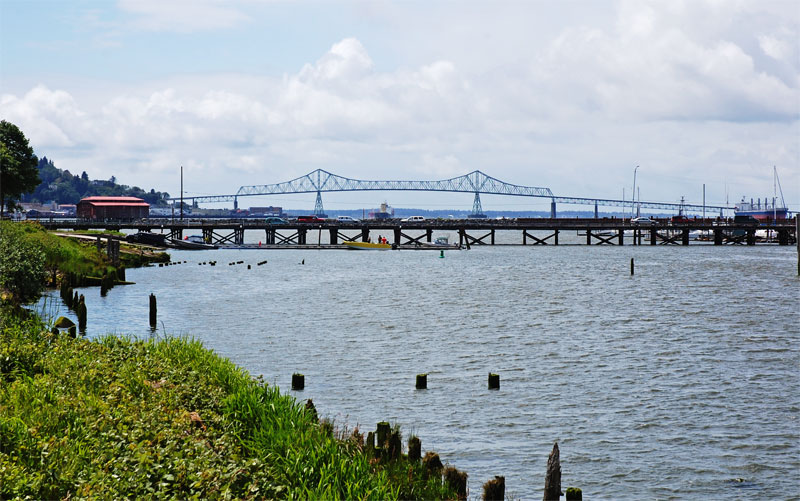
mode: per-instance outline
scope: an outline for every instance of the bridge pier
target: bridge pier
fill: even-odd
[[[297,232],[298,245],[306,245],[307,237],[307,229],[305,228],[299,228]]]
[[[369,229],[365,227],[366,228],[362,228],[362,237],[361,235],[362,242],[368,242],[369,240]]]
[[[618,244],[619,246],[623,246],[624,242],[624,229],[620,228],[619,230],[618,228]]]
[[[394,229],[394,242],[397,246],[401,245],[401,239],[402,235],[401,228],[400,229],[399,227]]]
[[[329,229],[330,239],[330,244],[333,245],[337,245],[338,243],[338,232],[339,234],[338,228],[331,228]]]
[[[431,228],[427,228],[426,231],[426,241],[429,243],[433,242],[432,241],[432,237],[433,229]]]
[[[689,245],[689,233],[690,233],[688,228],[684,228],[682,231],[682,245],[687,246]]]
[[[722,245],[723,241],[723,230],[718,228],[713,230],[714,236],[714,245]]]
[[[556,204],[555,200],[552,200],[551,203],[551,212],[550,216],[553,220],[554,219],[557,217],[556,208]]]

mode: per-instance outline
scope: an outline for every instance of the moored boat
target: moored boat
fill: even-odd
[[[392,245],[385,243],[360,242],[356,241],[344,241],[342,242],[348,249],[359,250],[388,250],[392,249]]]

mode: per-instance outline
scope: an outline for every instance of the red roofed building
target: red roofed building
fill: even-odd
[[[149,215],[149,204],[142,199],[134,197],[110,197],[95,196],[83,198],[77,205],[77,218],[102,220],[109,219],[126,219],[126,220],[147,218]]]

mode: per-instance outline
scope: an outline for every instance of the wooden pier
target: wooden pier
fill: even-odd
[[[181,239],[188,234],[201,234],[206,242],[222,246],[257,248],[257,244],[245,244],[245,232],[259,232],[258,240],[263,248],[339,248],[343,240],[367,241],[376,240],[380,235],[399,248],[427,247],[432,241],[434,231],[449,231],[458,233],[459,245],[468,248],[474,246],[497,245],[497,232],[517,233],[522,238],[510,245],[559,245],[559,233],[572,232],[585,237],[585,245],[623,245],[626,241],[636,245],[690,245],[690,233],[699,230],[712,245],[743,245],[752,246],[762,242],[756,236],[756,230],[771,230],[774,235],[774,242],[782,246],[796,242],[795,219],[772,222],[767,226],[752,222],[738,222],[722,219],[696,219],[683,222],[673,222],[668,219],[657,219],[645,226],[622,218],[528,218],[506,219],[433,219],[405,223],[399,219],[369,220],[353,223],[330,221],[308,223],[291,221],[287,224],[276,225],[254,219],[197,219],[173,220],[156,218],[136,221],[46,220],[38,221],[48,229],[162,232],[169,239]],[[329,244],[321,244],[324,235]],[[504,237],[505,246],[510,239]]]

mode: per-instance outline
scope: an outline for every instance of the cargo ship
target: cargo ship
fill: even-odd
[[[752,199],[747,203],[744,198],[735,207],[734,213],[736,217],[751,217],[760,221],[766,221],[783,220],[787,219],[788,211],[786,207],[778,207],[774,197],[771,203],[766,197],[764,200],[758,199],[754,202]]]
[[[750,217],[762,222],[784,220],[788,218],[788,213],[777,173],[776,167],[773,167],[774,195],[770,204],[769,199],[765,197],[762,204],[761,198],[755,201],[751,198],[749,203],[743,198],[739,204],[735,206],[734,214],[736,218],[744,219]],[[778,207],[777,199],[778,189],[780,192],[782,206]]]

